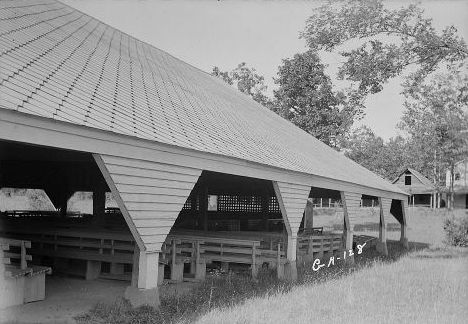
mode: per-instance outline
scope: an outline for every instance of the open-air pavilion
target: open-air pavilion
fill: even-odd
[[[127,277],[131,282],[126,296],[137,303],[156,303],[158,285],[164,278],[164,269],[169,269],[171,280],[203,280],[207,263],[219,262],[222,268],[247,263],[254,277],[259,267],[268,266],[277,269],[279,277],[295,280],[297,255],[323,253],[323,239],[327,239],[328,252],[353,248],[353,229],[359,218],[359,208],[362,197],[377,197],[380,208],[380,233],[378,249],[386,254],[386,220],[393,215],[401,223],[401,242],[407,245],[405,211],[407,194],[219,80],[163,51],[130,36],[60,2],[36,1],[2,1],[0,12],[0,187],[44,189],[56,208],[56,213],[20,213],[13,211],[2,214],[0,237],[30,242],[27,254],[33,256],[29,263],[54,269],[82,271],[88,281],[103,275],[113,278]],[[340,199],[344,210],[344,231],[337,237],[313,228],[313,214],[309,198],[325,196]],[[93,216],[83,216],[67,213],[67,200],[77,191],[93,191]],[[118,205],[118,210],[105,209],[105,192],[111,192]],[[323,235],[319,250],[313,250],[313,238]],[[22,271],[30,265],[21,263]]]

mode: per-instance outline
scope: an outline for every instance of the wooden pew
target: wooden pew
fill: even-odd
[[[106,231],[107,232],[92,231],[84,229],[48,229],[16,228],[7,232],[8,236],[27,239],[33,243],[30,252],[32,255],[50,257],[55,260],[54,265],[57,271],[66,272],[77,275],[83,275],[72,268],[68,268],[66,264],[66,260],[82,260],[86,261],[86,269],[84,275],[87,280],[95,279],[102,275],[116,279],[128,279],[123,274],[123,264],[133,264],[134,241],[131,235],[125,233]],[[112,273],[105,275],[101,273],[101,265],[103,261],[111,264],[111,270],[119,269],[119,273]]]
[[[5,300],[0,300],[0,308],[41,300],[45,299],[45,275],[51,273],[52,268],[32,265],[28,265],[28,261],[32,261],[32,257],[26,250],[31,248],[31,242],[23,240],[19,240],[0,237],[0,258],[1,262],[0,271],[1,280],[3,280],[2,286]]]
[[[342,240],[342,236],[338,234],[329,234],[317,235],[303,234],[298,236],[297,253],[298,259],[303,260],[303,261],[307,260],[311,261],[317,258],[322,258],[326,254],[330,256],[339,251],[343,248]]]
[[[189,235],[186,231],[184,235],[180,232],[176,233],[171,233],[168,237],[188,242],[200,241],[200,259],[207,263],[215,261],[220,262],[223,269],[228,271],[230,263],[246,264],[251,265],[252,276],[255,277],[260,267],[266,263],[270,267],[276,267],[278,272],[278,276],[282,278],[284,264],[286,263],[284,248],[281,242],[278,241],[275,246],[271,246],[269,242],[267,247],[263,246],[261,241],[257,239],[248,239],[245,234],[242,238],[233,238],[235,234],[230,234],[228,239],[225,236],[226,232],[198,232],[192,231]],[[253,231],[251,235],[256,235]]]
[[[166,265],[169,265],[171,269],[171,274],[170,279],[174,281],[180,281],[184,280],[183,270],[184,272],[184,264],[190,264],[190,272],[194,280],[201,280],[205,279],[206,271],[206,263],[204,258],[202,258],[202,254],[205,252],[203,246],[204,241],[200,238],[184,237],[178,237],[169,235],[162,247],[160,262]]]

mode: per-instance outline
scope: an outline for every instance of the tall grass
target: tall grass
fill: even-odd
[[[298,264],[298,282],[294,284],[276,279],[274,273],[264,270],[260,272],[258,279],[254,280],[247,276],[233,274],[212,276],[198,285],[189,293],[181,295],[175,293],[162,296],[160,310],[148,308],[133,309],[124,299],[112,305],[99,304],[91,311],[77,318],[78,323],[185,323],[197,321],[201,323],[300,323],[308,322],[357,323],[459,323],[464,323],[468,317],[468,249],[440,247],[444,236],[442,223],[445,215],[419,213],[415,210],[409,217],[408,234],[412,251],[408,253],[396,243],[389,242],[389,257],[380,256],[374,249],[366,249],[364,254],[355,255],[355,265],[337,263],[333,266],[313,272],[310,264]],[[389,239],[398,239],[400,232],[390,232]]]
[[[311,264],[298,264],[298,281],[294,283],[277,279],[275,272],[263,268],[256,279],[252,279],[249,275],[233,274],[235,273],[213,275],[186,294],[179,294],[175,293],[161,297],[161,305],[159,310],[148,308],[133,309],[124,299],[112,305],[99,304],[88,313],[77,318],[78,323],[175,323],[180,322],[185,323],[192,322],[201,316],[215,309],[222,309],[234,307],[252,299],[259,299],[286,294],[296,287],[303,285],[313,285],[327,282],[351,275],[355,271],[372,266],[377,263],[388,263],[396,260],[406,253],[398,244],[390,243],[389,248],[390,253],[388,257],[381,256],[372,249],[367,249],[365,253],[356,256],[354,266],[339,261],[333,266],[323,268],[316,272],[312,270]]]
[[[439,249],[410,253],[394,263],[376,262],[371,266],[340,279],[330,280],[317,284],[296,286],[289,292],[260,298],[253,298],[240,305],[227,308],[219,308],[211,311],[199,319],[196,323],[365,323],[465,323],[468,316],[468,250]]]

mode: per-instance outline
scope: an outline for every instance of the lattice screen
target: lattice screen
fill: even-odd
[[[281,212],[277,198],[278,197],[272,196],[274,197],[270,197],[268,207],[268,211],[272,213],[281,213]]]
[[[218,195],[217,202],[218,205],[217,208],[218,211],[236,212],[262,212],[262,196],[247,196],[225,195]],[[268,212],[273,213],[281,213],[277,198],[275,197],[270,197],[268,203]],[[199,198],[196,196],[192,197],[189,197],[183,207],[183,210],[192,210],[192,204],[195,203],[196,204],[195,209],[199,211]]]
[[[196,196],[189,196],[182,209],[183,210],[191,210],[192,208],[192,204],[195,204],[195,210],[199,210],[199,198]]]
[[[241,211],[246,212],[262,212],[262,202],[261,197],[257,196],[246,196],[224,195],[218,195],[218,211],[226,211],[237,212]]]

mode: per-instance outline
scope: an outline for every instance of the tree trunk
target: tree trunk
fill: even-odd
[[[449,210],[453,210],[454,200],[454,167],[455,167],[454,163],[451,163],[450,168],[450,178],[449,197],[448,196],[449,203]]]

